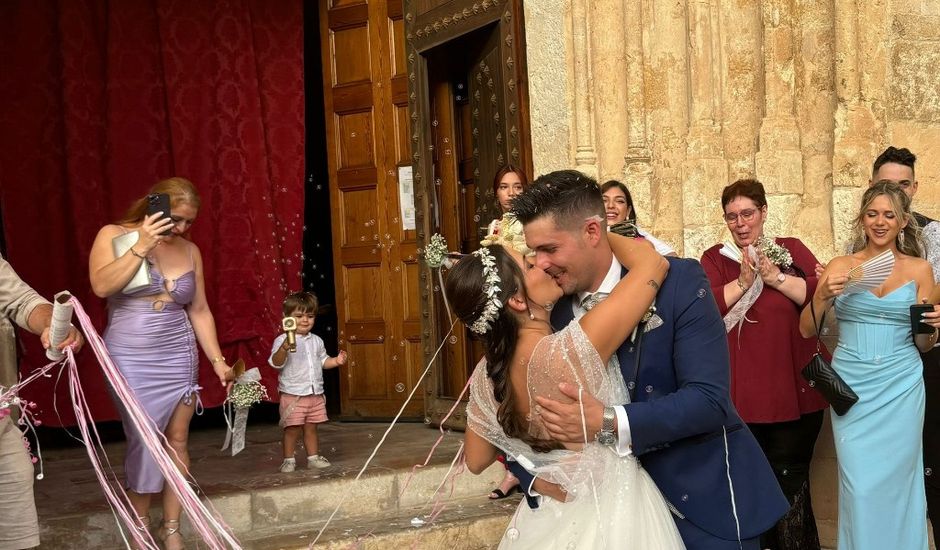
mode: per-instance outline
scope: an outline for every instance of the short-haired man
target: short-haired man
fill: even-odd
[[[924,467],[928,512],[934,531],[935,540],[940,534],[937,530],[940,525],[940,347],[935,347],[930,351],[923,354],[926,406],[923,433]],[[882,181],[889,181],[895,183],[913,200],[918,188],[915,172],[916,157],[909,149],[890,146],[874,160],[870,185]],[[921,229],[926,259],[931,263],[935,281],[940,283],[940,222],[914,211],[914,216]]]
[[[655,316],[639,327],[635,337],[625,341],[616,353],[632,402],[606,409],[599,401],[567,384],[560,389],[574,404],[537,398],[542,410],[560,418],[556,423],[543,416],[547,430],[557,442],[583,442],[582,404],[587,431],[619,455],[636,454],[667,500],[687,550],[757,550],[760,536],[790,508],[761,449],[731,403],[729,392],[729,357],[724,326],[701,264],[692,259],[668,258],[670,270],[657,295]],[[544,175],[513,202],[513,211],[524,226],[527,245],[535,251],[534,263],[553,277],[566,294],[552,309],[552,325],[559,330],[585,312],[582,306],[593,293],[601,300],[625,273],[613,256],[607,237],[604,206],[596,182],[580,172],[567,170]],[[513,471],[530,496],[533,476],[514,462]]]
[[[33,493],[33,481],[34,469],[23,443],[22,434],[9,417],[9,409],[0,409],[0,548],[14,550],[31,548],[39,545],[39,529]],[[8,262],[0,256],[0,324],[7,325],[0,330],[12,336],[8,319],[13,321],[22,328],[40,336],[44,347],[49,347],[49,331],[52,315],[52,306],[18,277]],[[74,345],[76,350],[82,345],[82,336],[73,326],[66,339],[60,344],[59,349]],[[15,349],[13,341],[0,342],[4,351]],[[6,366],[15,370],[15,364]],[[15,354],[4,354],[14,358]]]

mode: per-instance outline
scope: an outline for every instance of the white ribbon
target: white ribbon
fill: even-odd
[[[226,436],[221,450],[226,450],[231,443],[233,457],[244,449],[245,445],[245,433],[246,431],[249,407],[238,408],[234,410],[234,419],[232,419],[233,407],[231,403],[227,401],[225,404],[225,410],[224,415],[227,426]],[[261,381],[261,374],[258,368],[254,367],[245,371],[235,382],[236,385],[244,383]]]
[[[751,286],[744,294],[740,300],[733,306],[723,318],[726,329],[726,332],[730,332],[734,327],[742,325],[746,318],[746,313],[756,301],[764,288],[763,280],[755,274],[754,281]],[[752,265],[757,265],[758,259],[757,253],[753,246],[747,245],[746,252],[751,260]]]

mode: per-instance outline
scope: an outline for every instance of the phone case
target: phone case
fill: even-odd
[[[911,325],[912,333],[915,334],[929,334],[933,333],[934,329],[932,326],[921,322],[922,316],[923,313],[933,311],[934,307],[932,304],[915,304],[910,306]]]
[[[157,219],[170,218],[171,216],[170,197],[166,194],[152,194],[147,197],[148,201],[147,216],[152,215],[158,212],[162,212],[161,218]],[[171,228],[161,233],[161,235],[166,236],[171,234]]]

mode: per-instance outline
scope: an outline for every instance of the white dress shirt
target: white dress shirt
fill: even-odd
[[[632,440],[628,417],[623,406],[614,407],[618,423],[618,440],[614,450],[620,456],[627,456],[632,454]],[[610,294],[621,278],[622,266],[613,256],[610,269],[595,293]],[[587,312],[581,306],[585,298],[594,293],[588,292],[579,292],[576,297],[577,299],[572,301],[572,307],[576,322]]]
[[[312,333],[304,335],[296,335],[296,352],[288,352],[284,364],[279,367],[273,363],[273,355],[281,346],[287,334],[281,334],[275,339],[268,361],[269,365],[279,370],[278,383],[279,392],[300,396],[313,394],[319,395],[324,393],[323,374],[323,364],[328,358],[322,338]]]

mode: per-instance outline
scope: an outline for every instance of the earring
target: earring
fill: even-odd
[[[899,233],[899,239],[902,244],[905,240],[904,229],[901,229]]]
[[[529,316],[530,320],[535,320],[535,317],[533,313],[529,309]]]

